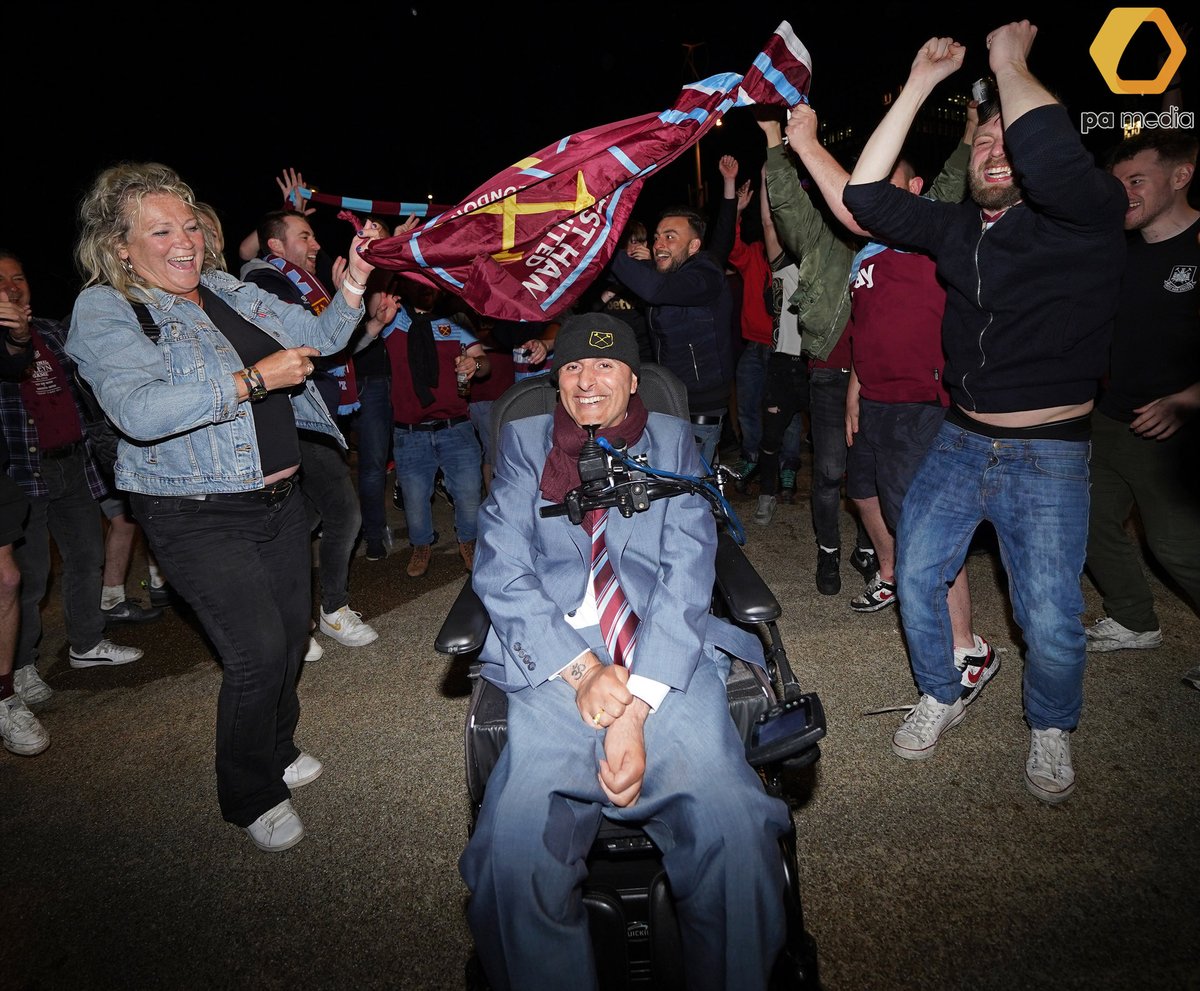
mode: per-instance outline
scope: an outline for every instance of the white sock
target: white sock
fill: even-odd
[[[150,580],[150,587],[155,588],[162,588],[166,583],[158,566],[152,563],[148,563],[148,569]]]
[[[102,609],[111,609],[125,601],[126,595],[124,584],[115,586],[103,586],[101,601],[100,605]]]

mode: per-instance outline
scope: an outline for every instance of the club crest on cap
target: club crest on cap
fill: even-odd
[[[610,331],[591,331],[589,338],[589,346],[600,350],[612,348],[615,342],[614,334]]]

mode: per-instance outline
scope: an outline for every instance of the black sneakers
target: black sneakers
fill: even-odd
[[[818,546],[818,559],[816,573],[816,587],[821,594],[829,596],[838,594],[841,590],[840,569],[840,549],[828,550]]]
[[[856,547],[849,560],[852,567],[861,574],[865,582],[869,582],[879,570],[874,549],[865,549]]]

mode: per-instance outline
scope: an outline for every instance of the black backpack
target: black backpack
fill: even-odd
[[[82,416],[84,432],[91,447],[94,460],[110,489],[114,488],[113,481],[119,436],[119,432],[109,419],[98,402],[92,389],[76,368],[74,378]],[[160,335],[160,329],[146,305],[139,302],[129,301],[144,333],[152,342],[157,343]]]

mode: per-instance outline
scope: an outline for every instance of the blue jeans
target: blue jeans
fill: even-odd
[[[454,501],[454,516],[458,542],[469,542],[475,540],[482,485],[481,451],[472,423],[468,420],[450,427],[435,431],[422,431],[399,425],[394,426],[394,451],[396,478],[402,492],[409,542],[414,546],[433,544],[435,536],[431,507],[437,468],[442,468],[446,487]]]
[[[222,677],[217,706],[216,737],[217,794],[224,819],[243,828],[291,795],[283,780],[283,770],[300,755],[294,739],[300,708],[296,687],[298,672],[308,643],[311,618],[311,555],[309,523],[301,494],[294,488],[284,500],[272,506],[257,501],[205,501],[131,494],[131,504],[167,580],[195,612],[220,657]]]
[[[692,430],[700,449],[700,453],[706,465],[711,468],[714,464],[723,428],[723,417],[721,422],[705,424],[692,423]],[[714,418],[720,414],[717,413],[708,413],[707,418]]]
[[[768,344],[746,341],[736,367],[737,414],[741,432],[741,452],[744,459],[757,460],[762,435],[763,409],[768,360],[773,348]]]
[[[702,655],[687,692],[671,691],[643,727],[648,763],[638,802],[622,810],[608,802],[596,777],[606,735],[581,721],[570,686],[560,679],[508,694],[507,742],[490,777],[476,827],[458,865],[472,894],[466,914],[491,987],[513,989],[554,988],[595,989],[596,981],[586,910],[579,895],[585,860],[603,817],[642,824],[661,851],[678,910],[687,988],[699,990],[721,988],[762,989],[785,936],[779,839],[789,827],[785,803],[768,795],[744,756],[744,746],[729,716],[725,680],[729,660]]]
[[[385,509],[387,465],[391,452],[391,443],[394,418],[391,405],[390,377],[381,375],[359,377],[357,383],[361,407],[353,416],[352,421],[357,433],[357,460],[358,494],[362,523],[363,536],[368,540],[384,538],[387,526]]]
[[[905,496],[897,532],[897,596],[918,690],[948,704],[958,699],[963,689],[953,659],[953,639],[945,591],[963,564],[976,527],[983,519],[993,523],[1007,576],[1013,613],[1025,640],[1024,707],[1030,728],[1074,730],[1081,711],[1086,638],[1081,620],[1084,604],[1081,586],[1089,518],[1089,443],[1080,441],[993,439],[945,422]]]
[[[65,624],[71,649],[81,653],[90,650],[103,638],[105,621],[100,609],[104,552],[101,514],[97,500],[91,495],[85,471],[83,446],[75,453],[60,459],[42,458],[41,476],[49,491],[46,497],[31,497],[29,514],[23,537],[14,544],[14,557],[22,575],[20,628],[14,660],[14,669],[36,663],[42,634],[41,603],[46,594],[51,567],[50,539],[52,535],[63,561],[61,590]]]
[[[331,613],[349,604],[349,570],[354,548],[361,528],[361,515],[358,499],[342,449],[330,438],[307,432],[300,432],[301,467],[300,487],[305,499],[311,529],[321,528],[318,553],[318,564],[321,606],[326,613]]]

